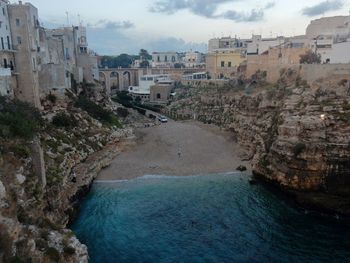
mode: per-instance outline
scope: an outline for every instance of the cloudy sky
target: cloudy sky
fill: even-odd
[[[248,39],[253,34],[261,34],[266,37],[281,35],[289,36],[303,34],[310,20],[325,16],[348,15],[350,10],[350,0],[229,0],[97,0],[62,0],[58,1],[38,0],[28,0],[39,9],[40,21],[47,27],[60,26],[70,24],[79,24],[79,19],[88,29],[89,46],[100,54],[116,55],[122,53],[136,54],[140,48],[145,48],[149,51],[185,51],[190,49],[202,51],[206,50],[207,43],[210,38],[230,35]],[[68,12],[68,21],[65,13]]]

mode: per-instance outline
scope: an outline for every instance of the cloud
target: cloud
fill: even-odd
[[[197,50],[205,53],[207,49],[207,43],[200,43],[188,42],[180,38],[168,37],[167,36],[161,37],[150,37],[143,34],[139,34],[131,36],[123,31],[111,31],[105,28],[89,28],[88,30],[88,35],[89,47],[101,55],[118,55],[124,53],[133,54],[137,54],[141,48],[147,49],[150,53],[156,51],[176,51],[178,52],[191,50]]]
[[[100,20],[97,23],[93,24],[88,24],[87,27],[94,28],[102,28],[110,30],[114,30],[127,29],[133,28],[135,26],[132,22],[128,21],[111,21],[104,19]]]
[[[233,11],[227,11],[221,14],[220,17],[238,22],[254,22],[263,20],[264,16],[264,11],[262,10],[257,10],[253,9],[250,13],[239,12]]]
[[[160,1],[156,1],[152,7],[151,5],[150,11],[152,12],[172,14],[182,10],[188,9],[193,13],[202,16],[206,17],[211,18],[217,10],[218,6],[221,4],[229,2],[236,2],[240,0],[162,0]]]
[[[264,20],[263,19],[265,15],[264,11],[271,8],[275,6],[275,2],[268,2],[263,8],[259,9],[253,9],[247,12],[238,11],[232,10],[226,11],[222,13],[216,14],[218,8],[221,4],[228,3],[232,3],[242,1],[240,0],[162,0],[160,1],[156,1],[153,6],[151,6],[149,10],[152,12],[159,13],[173,14],[179,11],[184,10],[188,10],[194,14],[207,18],[218,19],[222,18],[232,20],[238,22],[252,22]]]
[[[335,11],[341,9],[344,5],[344,1],[342,0],[328,0],[319,3],[313,6],[307,7],[302,10],[302,14],[310,17],[320,15],[330,11]]]

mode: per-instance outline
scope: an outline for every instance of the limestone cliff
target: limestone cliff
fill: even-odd
[[[295,71],[289,70],[282,73],[279,82],[274,85],[253,81],[245,85],[241,83],[226,84],[220,87],[212,85],[185,91],[179,89],[180,99],[171,105],[168,111],[170,115],[181,118],[195,118],[206,123],[214,123],[232,131],[241,145],[245,147],[247,154],[246,158],[252,161],[254,173],[269,181],[276,183],[284,189],[298,192],[297,199],[305,206],[337,213],[350,215],[350,80],[337,77],[325,80],[320,79],[310,85],[300,79]]]
[[[9,124],[0,127],[0,262],[88,262],[88,254],[87,247],[79,242],[72,231],[67,228],[76,211],[75,209],[80,199],[89,189],[92,182],[102,168],[108,165],[119,152],[124,139],[133,137],[133,132],[131,128],[121,128],[111,111],[104,110],[96,104],[84,99],[75,97],[64,101],[64,103],[54,102],[47,102],[45,111],[40,120],[40,128],[36,135],[37,140],[42,149],[44,163],[40,163],[33,151],[33,141],[24,133],[19,133],[19,127],[31,131],[31,122],[18,116],[15,102],[0,106],[0,124]],[[46,173],[46,186],[38,175],[36,166],[44,166]],[[20,104],[24,117],[28,118],[27,112],[32,110],[25,105]],[[18,124],[13,131],[15,135],[11,136],[11,125]]]

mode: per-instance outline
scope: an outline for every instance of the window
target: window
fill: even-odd
[[[160,56],[157,56],[157,62],[160,62]]]
[[[161,94],[159,93],[157,93],[157,99],[161,99]]]
[[[33,70],[36,70],[36,62],[35,58],[32,58],[33,62]]]
[[[4,68],[7,68],[8,64],[7,63],[7,59],[4,59]]]
[[[2,36],[1,38],[1,44],[3,50],[4,48],[4,40]]]
[[[22,41],[20,36],[17,36],[17,42],[18,44],[22,44]]]
[[[165,58],[165,62],[169,61],[168,60],[166,55]]]
[[[232,66],[232,62],[228,62],[228,67],[231,67]]]
[[[16,21],[16,26],[20,26],[20,19],[17,18]]]
[[[175,56],[172,56],[172,62],[175,62],[176,58],[175,60]]]
[[[3,6],[2,11],[4,16],[6,16],[5,8]]]
[[[225,62],[223,61],[221,61],[221,67],[225,67]]]
[[[8,49],[10,50],[11,49],[11,45],[9,36],[7,36],[7,41]]]

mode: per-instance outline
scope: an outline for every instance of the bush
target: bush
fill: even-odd
[[[39,111],[30,105],[30,104],[18,101],[10,101],[3,97],[0,97],[0,136],[5,137],[18,137],[22,138],[31,139],[34,135],[40,128],[42,124],[42,120]]]
[[[70,246],[65,246],[63,250],[65,254],[70,255],[76,254],[74,253],[76,252],[75,248],[74,248]]]
[[[76,126],[76,122],[75,121],[73,117],[72,119],[72,116],[67,114],[63,112],[61,112],[54,116],[52,120],[52,124],[56,126],[57,127],[74,127]]]
[[[321,62],[321,55],[314,52],[310,50],[309,49],[306,53],[300,56],[300,64],[320,64]]]
[[[117,107],[117,115],[120,117],[125,118],[129,115],[129,111],[127,109],[119,107],[118,109]]]
[[[76,100],[75,106],[80,108],[87,112],[90,116],[102,122],[110,124],[121,128],[121,124],[119,122],[117,117],[112,112],[105,109],[99,105],[90,100],[83,96],[80,96],[77,101]]]
[[[60,258],[60,254],[58,250],[52,247],[50,247],[46,250],[45,255],[48,256],[52,261],[56,262],[59,262]]]
[[[297,143],[293,148],[293,152],[295,157],[296,157],[302,153],[306,148],[306,145],[303,143]]]
[[[30,150],[25,145],[17,144],[10,149],[12,151],[13,151],[16,156],[20,158],[28,158],[30,155]]]
[[[57,98],[53,93],[52,95],[51,93],[47,95],[46,98],[48,100],[54,104],[56,103],[57,99]]]

